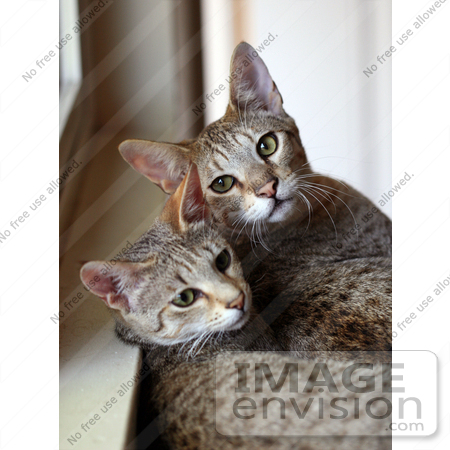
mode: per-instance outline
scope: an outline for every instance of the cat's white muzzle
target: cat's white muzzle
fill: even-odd
[[[264,213],[260,215],[257,219],[272,223],[282,222],[284,220],[291,214],[293,205],[293,198],[291,197],[286,199],[280,198],[274,198],[264,199],[266,203]]]
[[[235,308],[231,308],[226,310],[227,314],[227,320],[224,329],[231,330],[235,330],[241,328],[247,321],[249,317],[249,313],[251,304],[251,294],[248,292],[241,292],[244,296],[243,305],[241,309]]]

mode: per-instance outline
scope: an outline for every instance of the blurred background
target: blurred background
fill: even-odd
[[[222,84],[228,75],[230,58],[235,46],[244,39],[258,49],[283,97],[285,111],[295,118],[308,156],[314,169],[345,181],[361,191],[376,203],[391,186],[391,70],[389,62],[380,65],[375,58],[391,46],[391,2],[385,0],[193,0],[60,0],[60,37],[67,40],[60,53],[60,165],[62,171],[79,164],[60,192],[60,272],[61,276],[60,335],[61,374],[60,379],[60,448],[125,448],[126,442],[135,442],[140,390],[136,383],[106,414],[100,409],[140,368],[141,356],[137,350],[123,345],[114,337],[112,320],[102,303],[83,289],[78,274],[82,261],[111,259],[146,230],[161,209],[165,198],[161,191],[131,169],[120,157],[117,147],[124,140],[130,138],[175,141],[196,136],[203,127],[223,114],[228,100],[228,90],[209,103],[205,96]],[[89,420],[97,412],[102,418],[87,432],[80,429],[80,424]],[[362,71],[376,62],[379,68],[368,78]],[[381,210],[391,216],[390,203]]]

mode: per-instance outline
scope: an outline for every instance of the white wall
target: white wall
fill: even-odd
[[[293,0],[221,1],[215,8],[206,0],[204,10],[210,11],[205,24],[205,93],[217,87],[227,74],[233,37],[229,24],[231,11],[235,13],[241,3],[251,4],[253,13],[248,15],[249,27],[240,34],[256,48],[271,33],[276,39],[261,53],[283,97],[285,110],[296,119],[304,145],[314,169],[344,180],[376,202],[391,185],[391,63],[384,63],[369,79],[362,71],[391,45],[391,2],[387,0],[321,0],[311,1]],[[227,98],[223,96],[207,106],[205,111],[207,124],[224,113]],[[391,205],[387,204],[382,210],[391,216]]]

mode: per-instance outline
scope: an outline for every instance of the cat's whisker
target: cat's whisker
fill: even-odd
[[[263,235],[264,231],[261,230],[261,224],[265,225],[264,221],[262,219],[258,219],[256,223],[257,223],[258,237],[261,245],[264,249],[270,253],[273,253],[271,249],[269,247],[264,241],[264,237]]]
[[[245,229],[246,234],[250,241],[251,241],[251,237],[249,233],[249,230],[247,226],[250,220],[250,218],[248,218],[244,226],[243,225],[243,229]]]
[[[209,339],[215,332],[216,331],[212,330],[207,333],[203,343],[202,344],[195,355],[198,355],[201,351],[206,343]]]
[[[257,244],[257,243],[254,238],[254,233],[255,221],[253,221],[251,229],[251,234],[250,239],[252,243],[252,251],[255,247],[254,248],[253,244]]]
[[[345,201],[337,195],[333,193],[329,192],[328,191],[328,195],[332,196],[341,201],[348,210],[352,217],[355,225],[356,227],[357,223],[357,222],[355,217],[351,209]],[[315,184],[313,183],[309,183],[307,182],[308,185],[311,185],[311,187]],[[316,187],[316,189],[320,189],[318,188]],[[356,230],[357,232],[358,234],[358,230]]]
[[[204,336],[207,332],[205,331],[206,332],[202,333],[200,337],[196,340],[195,345],[191,350],[191,356],[194,357],[199,353],[195,351],[197,348],[201,343]]]
[[[318,201],[324,209],[329,217],[333,225],[335,232],[336,242],[336,244],[338,240],[337,233],[337,229],[334,221],[331,215],[328,210],[318,198],[308,190],[308,188],[303,185],[301,188]]]
[[[180,348],[178,352],[178,354],[181,354],[186,346],[191,342],[193,338],[189,339],[187,339]]]
[[[324,175],[323,173],[315,172],[313,171],[309,173],[305,173],[299,176],[303,177],[323,177]],[[309,165],[313,161],[307,161],[307,162],[301,165],[299,169],[294,170],[292,173],[296,173],[306,170],[302,167]],[[348,185],[343,182],[343,181],[336,178],[332,177],[334,181],[336,181],[341,184],[347,189],[348,189]],[[329,176],[333,175],[330,173],[328,173],[328,177]]]
[[[206,334],[210,331],[206,330],[208,331],[203,332],[195,341],[190,350],[188,353],[188,356],[194,356],[194,352],[195,350],[201,342],[201,341],[205,334]]]
[[[223,335],[223,330],[218,330],[220,331],[215,333],[214,345],[220,344],[221,339]]]
[[[315,182],[311,182],[305,181],[304,180],[308,178],[314,178],[317,176],[313,174],[309,174],[307,175],[296,176],[298,180],[302,180],[302,182],[315,184],[315,185],[324,187],[324,188],[338,192],[346,195],[353,198],[359,198],[356,196],[351,194],[347,191],[343,191],[333,187],[319,183]],[[348,190],[348,186],[344,183],[338,180],[334,180],[339,182]]]
[[[256,232],[257,238],[261,246],[266,249],[266,247],[261,234],[261,224],[259,218],[256,222]]]
[[[297,175],[297,178],[318,177],[323,177],[324,175],[320,173],[314,172],[309,173],[300,175]],[[341,180],[333,177],[333,180],[339,183],[348,190],[349,186]],[[296,173],[302,171],[302,167],[310,163],[309,161],[301,166],[301,168],[297,169],[291,173]],[[327,175],[331,176],[331,173]],[[328,186],[326,186],[332,189],[334,189]]]
[[[310,183],[306,186],[314,192],[326,199],[334,205],[335,213],[337,212],[336,204],[335,204],[333,200],[330,196],[329,193],[324,190],[323,189],[316,186],[311,183]]]
[[[294,194],[298,197],[304,202],[307,207],[308,211],[308,223],[306,228],[302,236],[306,233],[309,228],[310,222],[311,222],[312,212],[312,206],[308,199],[307,198],[302,192],[298,191],[294,191]],[[294,207],[297,211],[302,212],[302,211],[295,207]]]
[[[242,210],[241,212],[240,210],[238,218],[232,223],[233,229],[232,233],[233,235],[235,230],[239,225],[245,218],[245,214]]]
[[[258,250],[258,246],[261,245],[263,246],[263,242],[262,244],[259,234],[259,223],[260,219],[256,218],[253,223],[252,226],[252,232],[251,230],[252,237],[252,241],[255,245],[254,247],[252,246],[255,255],[257,254],[256,251]]]
[[[239,238],[241,234],[244,229],[246,230],[248,236],[247,228],[246,228],[248,223],[250,219],[251,218],[247,218],[247,219],[245,223],[241,229],[237,237],[235,242],[237,242],[237,241]]]
[[[317,185],[315,186],[320,186],[326,189],[332,190],[343,194],[353,198],[357,198],[359,197],[349,194],[349,193],[330,186],[315,182],[312,182],[306,181],[303,179],[308,177],[306,177],[300,176],[299,179],[301,179],[303,183],[307,183]]]

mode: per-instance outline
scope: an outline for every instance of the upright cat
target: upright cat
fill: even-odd
[[[307,382],[316,361],[294,360],[287,356],[274,354],[262,356],[261,352],[279,349],[270,329],[252,312],[251,294],[234,251],[209,220],[196,169],[192,166],[181,185],[167,203],[160,218],[134,245],[124,260],[117,262],[108,271],[102,261],[87,262],[81,269],[81,279],[110,309],[116,321],[116,334],[126,343],[142,347],[148,354],[146,362],[151,367],[151,377],[148,408],[155,408],[166,443],[172,448],[197,449],[258,449],[262,448],[291,449],[389,449],[391,441],[386,435],[387,419],[375,420],[366,414],[364,406],[374,393],[350,394],[360,399],[359,418],[352,420],[318,420],[316,407],[299,423],[305,434],[320,435],[325,430],[330,437],[288,437],[278,436],[252,437],[247,434],[264,435],[270,428],[276,436],[288,427],[299,427],[298,417],[290,416],[283,420],[263,419],[256,422],[240,421],[240,436],[224,436],[216,431],[216,420],[225,425],[237,420],[231,410],[215,403],[215,380],[222,391],[235,395],[236,354],[224,352],[242,352],[248,365],[264,358],[275,374],[294,361],[298,364],[300,382]],[[385,386],[390,377],[389,368],[376,364],[373,373],[380,385]],[[335,378],[342,378],[348,363],[340,361],[326,361]],[[327,389],[320,397],[329,402],[337,395]],[[341,436],[347,434],[366,434],[370,428],[371,437]],[[302,410],[311,394],[303,396]]]
[[[307,159],[295,122],[283,109],[281,96],[264,63],[253,48],[242,42],[232,56],[230,101],[224,116],[204,129],[196,139],[173,144],[129,139],[121,144],[120,151],[129,163],[168,193],[173,193],[181,181],[191,160],[197,164],[205,200],[210,207],[215,221],[235,248],[254,293],[254,303],[259,312],[271,305],[265,314],[268,321],[273,320],[273,309],[285,312],[271,324],[284,346],[296,350],[304,348],[306,334],[314,343],[318,326],[323,323],[327,328],[321,331],[321,337],[329,336],[334,345],[338,338],[343,349],[355,348],[363,342],[365,348],[389,350],[391,345],[391,221],[360,193],[336,180],[313,172]],[[354,301],[358,297],[359,308],[350,307],[349,297]],[[368,322],[375,324],[371,331],[367,326]]]
[[[298,232],[308,237],[320,233],[321,239],[327,242],[326,254],[339,253],[342,257],[355,256],[391,256],[391,222],[381,211],[373,212],[374,205],[360,193],[336,180],[313,172],[306,156],[295,121],[284,111],[282,98],[265,65],[255,50],[248,43],[241,43],[236,48],[231,61],[230,101],[224,116],[204,129],[197,138],[175,144],[138,140],[128,140],[119,145],[120,152],[133,168],[143,174],[169,194],[173,193],[182,180],[191,160],[197,165],[205,198],[217,222],[240,243],[256,240],[272,250],[272,244],[265,239],[277,239],[277,235],[269,231],[284,229],[293,223]],[[359,219],[368,213],[373,215],[370,221],[363,222]]]

